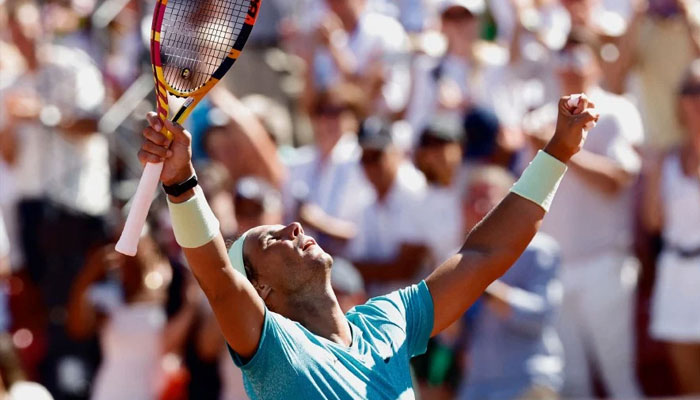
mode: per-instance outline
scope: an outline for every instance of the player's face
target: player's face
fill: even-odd
[[[296,292],[303,286],[320,282],[324,282],[332,264],[332,258],[318,245],[312,237],[305,235],[302,226],[296,222],[286,226],[280,225],[260,226],[251,231],[246,239],[244,251],[250,263],[255,270],[259,281],[271,287],[273,291],[284,295]]]

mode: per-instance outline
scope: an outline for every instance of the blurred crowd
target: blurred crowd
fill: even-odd
[[[602,115],[580,154],[574,157],[543,228],[511,270],[493,284],[461,321],[431,340],[426,354],[413,360],[415,384],[422,399],[477,399],[638,398],[700,394],[700,0],[264,0],[259,20],[242,56],[225,79],[192,114],[185,126],[191,131],[198,178],[228,240],[256,225],[299,222],[335,260],[331,282],[344,309],[423,278],[458,249],[471,228],[505,196],[517,176],[553,133],[559,95],[586,92]],[[113,250],[142,168],[136,157],[147,112],[156,107],[147,48],[153,0],[0,0],[0,388],[0,399],[245,399],[241,376],[231,360],[215,320],[174,239],[162,194],[157,194],[136,258],[124,257]]]

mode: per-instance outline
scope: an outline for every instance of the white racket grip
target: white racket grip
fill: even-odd
[[[137,251],[137,247],[146,218],[152,202],[154,193],[157,187],[163,167],[163,162],[159,163],[146,163],[144,170],[135,194],[131,201],[131,205],[125,225],[120,238],[115,247],[118,252],[130,256],[134,256]]]
[[[577,107],[580,101],[582,95],[580,94],[575,94],[577,95],[572,95],[568,101],[569,108],[570,107]],[[596,126],[596,122],[592,121],[586,124],[584,128],[586,131],[590,131],[592,129]]]

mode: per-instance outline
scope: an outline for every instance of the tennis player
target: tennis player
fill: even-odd
[[[143,132],[146,139],[139,154],[141,162],[165,162],[161,180],[167,194],[174,232],[198,281],[209,300],[228,345],[234,362],[242,369],[246,391],[252,399],[414,399],[409,366],[410,358],[424,353],[429,338],[439,333],[459,318],[493,281],[505,273],[518,258],[535,234],[565,173],[567,161],[580,149],[585,138],[585,125],[598,119],[593,104],[583,95],[576,106],[571,106],[567,95],[560,100],[558,120],[554,135],[545,148],[538,153],[509,194],[468,236],[462,250],[442,264],[425,280],[396,292],[374,298],[344,314],[331,287],[332,258],[296,222],[286,226],[259,226],[245,233],[228,250],[219,231],[219,225],[197,184],[191,160],[191,136],[181,127],[166,121],[166,126],[175,136],[170,144],[160,132],[160,123],[154,113],[147,115],[150,125]]]

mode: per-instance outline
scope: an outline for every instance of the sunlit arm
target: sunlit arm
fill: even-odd
[[[426,280],[434,301],[434,324],[432,335],[436,335],[460,317],[477,299],[492,282],[504,274],[520,256],[535,234],[545,214],[544,210],[536,204],[518,195],[511,193],[480,223],[470,232],[460,252],[438,267]]]
[[[186,257],[190,268],[209,301],[224,336],[229,345],[242,357],[250,357],[255,353],[260,339],[265,312],[265,305],[250,282],[242,275],[234,270],[229,261],[225,244],[222,235],[218,234],[213,240],[198,248],[182,248]],[[184,202],[194,194],[192,190],[178,198],[170,197],[172,203]]]

